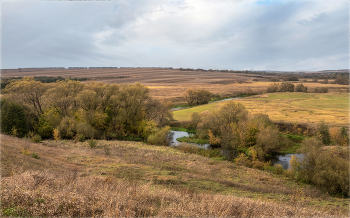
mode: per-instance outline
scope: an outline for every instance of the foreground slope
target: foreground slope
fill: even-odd
[[[298,184],[285,177],[236,165],[227,161],[221,161],[181,152],[173,148],[152,146],[140,143],[121,141],[99,141],[97,148],[91,149],[87,142],[59,141],[45,141],[39,144],[1,134],[2,216],[159,216],[163,217],[172,216],[198,216],[202,217],[215,216],[245,217],[278,216],[299,216],[336,217],[348,215],[348,200],[329,196],[309,186]],[[32,158],[37,154],[40,159]]]

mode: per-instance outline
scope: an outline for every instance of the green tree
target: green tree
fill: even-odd
[[[13,102],[9,101],[5,99],[1,99],[1,131],[7,134],[11,133],[13,128],[15,128],[16,129],[19,136],[24,136],[27,132],[28,134],[28,127],[26,117],[22,106]]]
[[[323,144],[328,145],[331,143],[331,138],[328,125],[324,122],[320,123],[317,127],[317,131],[318,137],[323,143]]]

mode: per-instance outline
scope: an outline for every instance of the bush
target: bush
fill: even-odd
[[[95,141],[97,140],[92,139],[88,140],[88,145],[91,147],[89,148],[93,148],[92,149],[97,147],[97,143],[99,142]]]
[[[264,171],[269,171],[271,167],[271,161],[268,161],[264,163],[263,167]]]
[[[38,143],[42,141],[42,139],[40,135],[37,134],[31,137],[31,141],[32,141],[36,143]]]
[[[86,137],[87,138],[90,138],[88,139],[94,138],[96,134],[96,130],[89,124],[87,123],[79,122],[76,126],[76,133],[81,136],[84,136],[84,139],[82,140],[79,139],[79,141],[84,141]]]
[[[340,144],[343,145],[349,145],[349,138],[348,131],[345,127],[341,127],[340,130],[341,141]]]
[[[195,128],[197,128],[198,124],[200,123],[202,119],[200,114],[197,112],[193,112],[191,116],[191,126]]]
[[[289,82],[282,82],[279,87],[278,91],[281,92],[294,92],[294,86],[295,88],[294,84],[293,84]]]
[[[270,80],[268,81],[273,82],[279,82],[279,78],[273,77],[272,77],[268,79]]]
[[[76,132],[76,123],[75,119],[67,116],[61,120],[60,124],[57,128],[62,138],[73,138],[75,136]]]
[[[349,144],[349,140],[348,133],[345,127],[341,127],[340,130],[338,127],[334,127],[329,130],[331,138],[332,141],[339,145],[343,145],[345,146]]]
[[[60,139],[60,135],[58,129],[54,129],[53,132],[53,136],[55,141],[58,141]]]
[[[264,168],[265,163],[262,161],[256,160],[252,160],[250,164],[252,168],[263,170]]]
[[[278,175],[282,174],[284,170],[283,171],[283,166],[280,164],[275,164],[274,167],[274,173]]]
[[[314,91],[316,93],[328,93],[328,88],[326,87],[320,87],[322,88],[316,87]]]
[[[153,134],[150,135],[147,139],[147,143],[154,145],[164,145],[164,146],[168,145],[168,136],[170,131],[170,127],[169,126],[165,126]]]
[[[257,134],[257,141],[256,145],[262,149],[264,155],[268,154],[269,153],[275,152],[279,150],[279,142],[280,142],[278,130],[271,127],[267,127],[263,129]],[[259,158],[260,160],[264,159],[264,157],[260,154]]]
[[[235,157],[234,162],[235,160],[236,164],[244,166],[247,166],[249,162],[248,158],[245,154],[241,153],[240,154],[236,159]]]
[[[43,138],[48,138],[52,137],[53,133],[53,128],[51,122],[42,117],[40,117],[39,120],[38,127],[37,131],[39,135]]]
[[[294,75],[288,77],[287,76],[286,81],[299,81],[299,80],[298,76]]]
[[[111,146],[105,145],[104,144],[103,148],[106,155],[110,155],[111,148],[109,147]]]
[[[209,141],[210,145],[215,146],[219,146],[220,144],[220,139],[216,137],[212,134],[211,130],[208,130]]]
[[[278,91],[279,85],[278,83],[273,83],[272,85],[271,83],[267,89],[267,92],[270,93],[277,92]]]
[[[318,187],[332,194],[342,194],[345,196],[349,196],[349,150],[337,150],[337,153],[336,153],[329,149],[324,149],[322,146],[322,142],[314,138],[303,140],[301,151],[304,155],[303,159],[301,161],[297,161],[299,165],[297,169],[298,177],[301,181],[310,182],[314,184]]]
[[[331,139],[328,125],[323,122],[322,123],[318,125],[317,130],[317,135],[319,139],[324,143],[322,144],[329,145],[331,143]]]
[[[85,136],[82,134],[77,134],[75,138],[76,138],[76,141],[84,142],[85,140]]]
[[[193,105],[202,104],[208,103],[211,99],[211,94],[209,91],[201,89],[194,90],[192,89],[188,89],[184,95],[185,100],[187,101],[189,105]]]
[[[143,120],[139,123],[138,128],[138,132],[141,136],[142,138],[147,139],[150,135],[154,134],[157,130],[157,124],[152,120]]]
[[[307,92],[307,87],[302,84],[298,84],[295,88],[295,92]]]
[[[335,83],[343,85],[349,85],[349,77],[347,77],[337,76],[335,80]]]
[[[243,104],[233,101],[228,101],[227,103],[222,106],[219,110],[219,117],[221,121],[221,126],[226,125],[233,123],[238,123],[239,121],[243,121],[247,120],[248,116],[248,112]]]
[[[186,143],[181,143],[180,145],[176,146],[176,149],[178,149],[182,151],[183,152],[188,153],[195,154],[209,158],[216,158],[225,159],[225,157],[221,154],[220,150],[216,149],[208,149],[200,148],[195,145]]]
[[[32,155],[32,157],[36,159],[40,159],[39,155],[33,152]]]

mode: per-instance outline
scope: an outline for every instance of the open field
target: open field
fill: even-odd
[[[155,68],[107,68],[103,69],[64,69],[33,71],[1,70],[1,78],[9,77],[44,76],[61,76],[66,78],[71,77],[85,77],[91,80],[106,83],[130,84],[131,83],[140,82],[151,89],[151,95],[156,98],[169,100],[174,103],[184,102],[183,95],[188,88],[199,89],[205,89],[215,94],[219,94],[223,96],[229,96],[253,92],[258,93],[266,92],[267,87],[272,83],[268,80],[273,76],[267,76],[226,72],[216,71],[185,71],[177,69]],[[328,87],[330,92],[344,92],[348,90],[348,85],[326,84],[312,82],[312,79],[307,79],[306,83],[301,81],[293,82],[296,85],[301,82],[310,89],[307,90],[312,91],[317,87]],[[329,84],[333,81],[329,79]]]
[[[138,82],[146,84],[180,84],[184,83],[219,84],[228,84],[253,78],[256,77],[247,77],[243,74],[237,74],[226,72],[193,71],[182,71],[177,69],[155,68],[108,68],[106,69],[77,69],[55,70],[31,71],[6,70],[2,70],[1,75],[3,77],[10,77],[47,76],[60,76],[68,78],[69,77],[86,77],[89,79],[106,83],[133,83]]]
[[[45,141],[39,144],[5,135],[1,135],[1,149],[2,207],[3,213],[8,206],[13,208],[12,202],[20,209],[35,216],[51,216],[56,213],[56,216],[90,216],[94,215],[103,216],[180,216],[245,216],[249,217],[266,216],[319,216],[326,217],[332,213],[335,217],[348,215],[349,200],[325,195],[310,186],[303,184],[298,184],[285,176],[273,174],[269,172],[243,167],[227,161],[220,161],[182,152],[170,147],[149,146],[143,143],[120,141],[98,141],[97,149],[91,149],[87,142],[59,141]],[[111,149],[108,156],[104,149],[105,144]],[[34,152],[41,158],[36,160],[30,155]],[[232,209],[233,205],[237,205],[237,209]],[[297,193],[302,188],[301,196]]]
[[[233,100],[243,104],[251,114],[262,113],[268,114],[273,121],[295,122],[302,123],[308,123],[312,125],[316,125],[321,122],[324,121],[331,126],[349,126],[349,95],[344,93],[328,93],[324,94],[318,93],[269,93],[259,96],[253,96],[241,99]],[[190,120],[191,114],[195,112],[203,113],[205,111],[212,111],[217,109],[222,106],[225,102],[218,102],[205,105],[198,106],[173,112],[174,116],[174,119],[181,121]]]

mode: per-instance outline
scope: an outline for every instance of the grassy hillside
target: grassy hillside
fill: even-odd
[[[260,113],[268,114],[273,121],[280,121],[304,123],[309,123],[315,125],[323,121],[335,126],[347,126],[349,122],[349,95],[345,93],[329,93],[325,94],[317,93],[270,93],[260,96],[254,96],[236,100],[233,101],[242,102],[251,114]],[[213,103],[173,112],[174,116],[174,119],[181,121],[190,120],[191,114],[194,112],[202,113],[206,111],[212,111],[222,106],[226,102],[216,102],[218,103]]]
[[[211,159],[192,154],[184,153],[176,149],[169,147],[150,146],[140,142],[112,141],[99,141],[96,149],[90,149],[88,142],[60,141],[45,141],[39,144],[1,134],[2,215],[13,216],[159,216],[232,216],[245,216],[249,217],[272,216],[313,216],[332,217],[347,216],[349,204],[348,200],[329,196],[308,185],[296,183],[292,180],[284,176],[236,165],[230,162]]]

